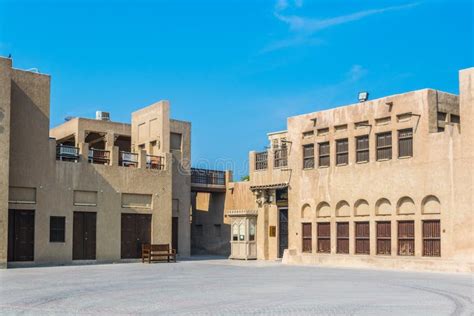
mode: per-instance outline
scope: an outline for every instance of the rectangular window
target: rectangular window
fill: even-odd
[[[349,224],[348,222],[344,222],[342,223],[337,223],[337,253],[348,254],[349,252]]]
[[[181,150],[182,144],[182,134],[178,133],[171,133],[170,136],[170,149],[173,150]]]
[[[329,167],[330,165],[330,144],[329,142],[325,142],[323,143],[319,143],[319,167]]]
[[[268,165],[268,152],[264,151],[266,152],[262,152],[256,153],[255,159],[256,163],[255,168],[257,170],[263,170],[267,169]]]
[[[414,256],[415,249],[414,244],[414,221],[398,221],[398,255],[403,256]]]
[[[380,255],[390,255],[391,253],[391,222],[387,221],[385,222],[378,222],[376,223],[377,237],[377,254]]]
[[[387,160],[392,158],[392,134],[391,132],[388,132],[384,133],[376,134],[377,161],[378,160]]]
[[[451,123],[459,124],[460,122],[460,116],[458,115],[452,114],[451,113],[450,118]]]
[[[322,128],[317,130],[317,135],[320,136],[327,135],[329,132],[329,128]]]
[[[59,242],[64,243],[65,241],[65,217],[61,216],[51,216],[50,219],[50,242]]]
[[[336,164],[339,165],[347,165],[348,163],[348,154],[349,156],[348,147],[348,139],[338,139],[340,140],[336,140]]]
[[[413,130],[411,129],[405,129],[403,130],[399,130],[398,133],[398,140],[399,154],[399,158],[404,157],[412,157],[413,155]]]
[[[314,136],[314,131],[305,131],[307,132],[303,132],[302,135],[303,138],[308,138]]]
[[[370,229],[369,222],[356,222],[355,225],[355,253],[358,254],[370,254]]]
[[[312,251],[312,227],[311,223],[303,223],[302,226],[302,252],[309,253],[313,252]]]
[[[238,233],[239,228],[237,223],[234,223],[232,226],[232,240],[234,241],[238,241]]]
[[[441,256],[441,249],[440,251],[441,246],[440,225],[440,220],[427,220],[423,222],[423,256],[437,257]]]
[[[356,162],[368,162],[369,160],[369,135],[365,135],[357,137],[356,138]]]
[[[303,168],[306,169],[310,169],[314,168],[314,144],[303,145]]]
[[[318,223],[317,226],[317,252],[320,253],[330,253],[331,249],[330,240],[330,223]]]

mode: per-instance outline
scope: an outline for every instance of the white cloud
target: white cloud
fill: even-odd
[[[288,1],[286,0],[277,0],[275,4],[275,11],[280,11],[285,10],[288,6]]]
[[[275,12],[275,16],[281,21],[288,24],[291,31],[299,31],[307,33],[314,33],[320,30],[334,26],[351,22],[359,20],[369,16],[391,11],[407,9],[412,8],[418,5],[419,3],[406,4],[408,5],[395,6],[379,9],[374,9],[361,11],[354,13],[346,15],[341,16],[322,19],[307,18],[295,15],[291,16],[286,16]]]
[[[357,81],[366,75],[368,71],[363,66],[359,65],[355,64],[357,65],[353,65],[347,74],[348,80],[353,81],[351,82]]]

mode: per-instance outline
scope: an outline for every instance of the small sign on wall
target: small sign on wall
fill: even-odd
[[[269,237],[276,237],[276,226],[269,226]]]

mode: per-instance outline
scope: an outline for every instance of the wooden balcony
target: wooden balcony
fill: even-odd
[[[99,164],[103,164],[105,165],[110,163],[110,151],[97,149],[91,148],[90,150],[89,148],[88,160],[90,163]]]
[[[138,154],[129,152],[121,151],[119,157],[119,164],[120,166],[129,167],[137,167],[138,165]]]
[[[147,169],[164,170],[164,157],[160,156],[147,155],[146,158],[146,167]]]
[[[60,144],[56,146],[56,159],[61,161],[65,161],[78,162],[79,158],[79,148],[72,146],[68,146]]]
[[[225,171],[209,170],[207,169],[191,168],[191,183],[192,191],[197,192],[225,192],[226,184],[226,178]]]

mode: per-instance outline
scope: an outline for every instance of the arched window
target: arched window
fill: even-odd
[[[430,195],[425,197],[422,201],[422,213],[425,214],[440,214],[441,212],[441,206],[440,201],[437,197],[433,195]]]
[[[344,200],[341,201],[336,204],[336,216],[341,217],[345,217],[350,216],[350,207],[348,202]]]
[[[313,216],[311,206],[308,204],[304,204],[302,208],[301,214],[301,218],[307,219],[311,219]]]
[[[354,206],[355,216],[366,216],[370,215],[369,203],[365,200],[361,199],[357,201],[356,202]]]
[[[400,199],[397,204],[397,213],[400,214],[404,215],[407,214],[415,214],[415,204],[412,198],[405,196]]]
[[[376,215],[390,215],[392,212],[392,206],[389,200],[385,198],[380,198],[376,203]]]
[[[330,205],[326,202],[320,202],[317,207],[316,212],[318,218],[323,217],[329,217],[331,216],[331,212]]]
[[[234,241],[238,241],[238,234],[239,230],[238,225],[237,223],[234,223],[232,229],[232,240]]]

